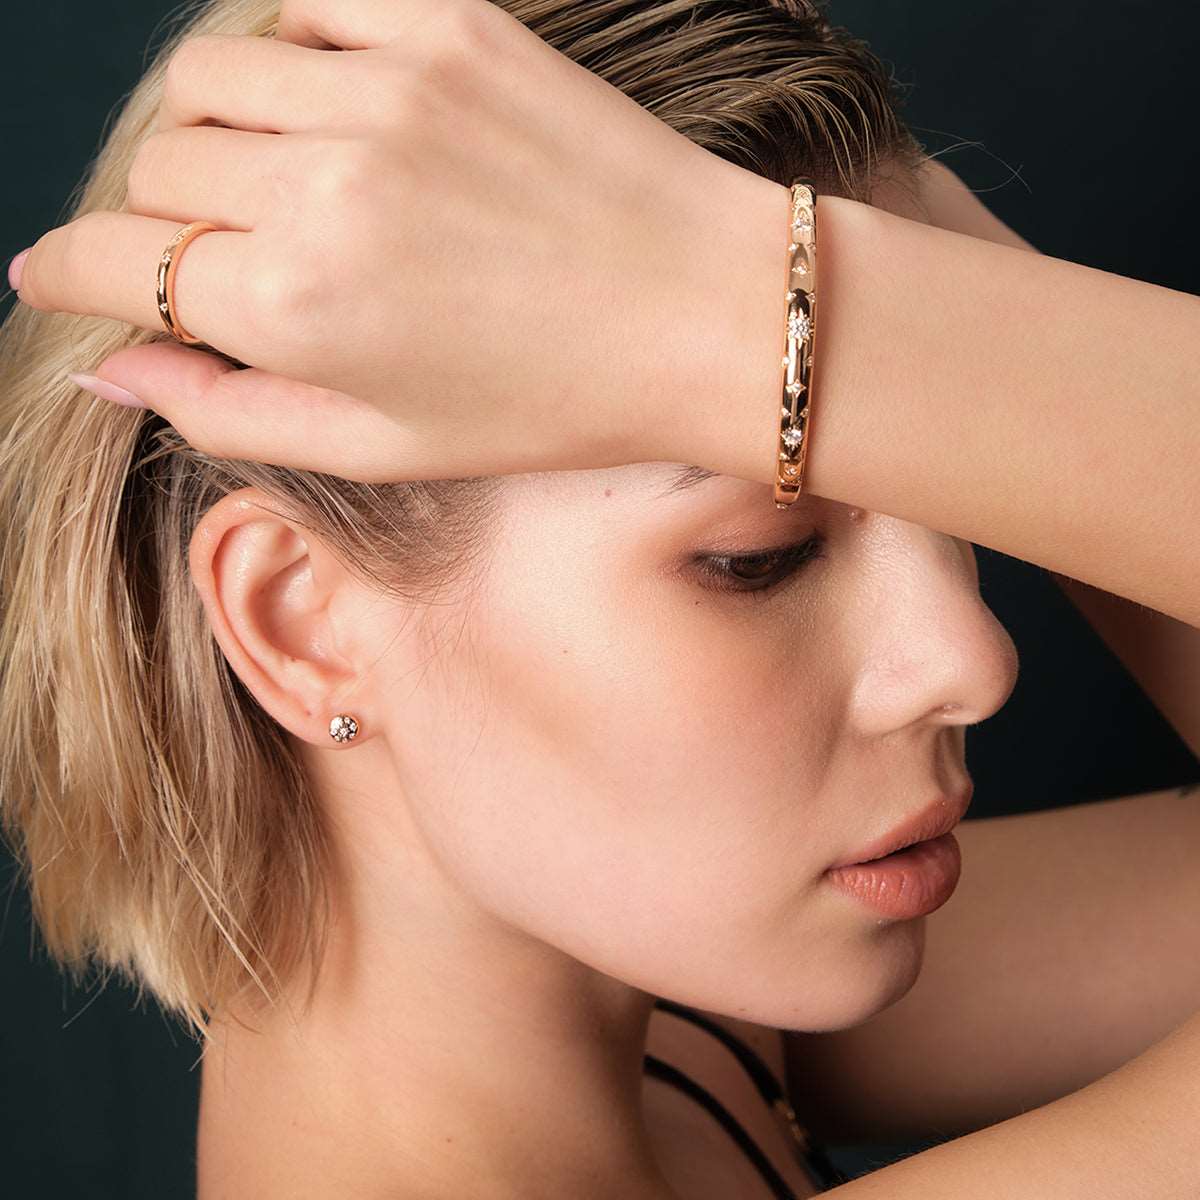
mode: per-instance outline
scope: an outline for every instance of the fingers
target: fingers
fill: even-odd
[[[174,221],[179,225],[205,219],[226,229],[249,232],[285,204],[297,166],[292,160],[295,138],[208,126],[190,126],[152,134],[140,144],[130,169],[124,210],[141,215]]]
[[[262,462],[291,468],[324,472],[355,480],[378,483],[420,477],[417,467],[429,467],[425,457],[418,463],[406,448],[404,431],[374,408],[340,392],[309,385],[253,368],[237,369],[216,356],[165,341],[120,350],[109,356],[94,374],[127,390],[168,421],[196,449],[211,456]]]
[[[361,124],[364,113],[387,113],[396,73],[396,60],[387,60],[380,69],[377,57],[363,52],[401,41],[415,59],[450,53],[457,57],[486,54],[496,43],[498,21],[520,24],[486,0],[439,0],[434,7],[426,0],[361,0],[333,5],[324,0],[300,0],[284,5],[275,37],[221,34],[196,35],[183,41],[167,61],[157,129],[216,124],[262,133],[293,133]],[[340,49],[350,53],[330,54],[328,49]]]
[[[490,20],[498,9],[486,0],[405,0],[404,4],[389,0],[340,0],[335,5],[323,0],[282,0],[275,39],[315,48],[365,49],[396,43],[431,25],[444,25],[472,36],[471,29]]]
[[[353,124],[361,101],[357,86],[348,76],[352,60],[271,38],[258,36],[210,34],[185,39],[168,61],[158,119],[158,130],[217,123],[253,132],[276,133],[311,131],[332,126]]]
[[[46,233],[33,246],[22,268],[20,301],[36,309],[113,317],[149,330],[166,330],[157,307],[156,275],[163,248],[184,222],[97,209]],[[249,250],[251,234],[237,231],[209,231],[194,239],[177,260],[174,290],[176,316],[189,333],[240,359],[243,347],[237,307],[230,304],[230,295],[241,296],[242,280],[250,280]]]

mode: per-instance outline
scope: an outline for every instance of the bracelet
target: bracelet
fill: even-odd
[[[785,314],[786,324],[780,436],[774,490],[775,507],[783,509],[793,503],[801,492],[808,445],[810,439],[816,299],[815,185],[810,179],[802,179],[792,183],[788,283]]]

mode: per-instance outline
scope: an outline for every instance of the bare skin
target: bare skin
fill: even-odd
[[[641,1067],[652,995],[665,994],[765,1026],[831,1029],[858,1021],[904,994],[921,967],[923,922],[886,922],[822,884],[824,868],[962,781],[963,726],[991,715],[1009,695],[1017,667],[1010,640],[979,598],[970,547],[903,522],[828,504],[819,516],[830,550],[776,586],[770,599],[710,593],[678,560],[718,541],[747,548],[806,535],[811,518],[762,505],[764,486],[726,478],[664,499],[661,465],[531,478],[511,499],[485,589],[471,606],[432,614],[436,652],[412,631],[421,616],[379,602],[346,577],[323,546],[230,496],[204,517],[191,568],[227,657],[284,727],[304,727],[311,707],[335,692],[361,719],[361,737],[337,757],[301,743],[338,830],[344,857],[334,944],[310,1011],[257,1015],[255,1034],[225,1021],[204,1062],[198,1162],[202,1200],[248,1191],[260,1196],[319,1194],[333,1184],[359,1195],[669,1196],[641,1111]],[[782,687],[791,687],[797,709],[771,703]],[[804,647],[817,636],[825,649],[814,659]]]
[[[227,655],[282,723],[304,728],[304,694],[335,685],[361,719],[365,740],[337,759],[303,745],[344,836],[343,919],[313,1007],[304,1015],[254,1014],[260,1035],[225,1020],[204,1063],[199,1149],[200,1200],[221,1200],[235,1184],[262,1196],[319,1194],[332,1178],[351,1195],[675,1196],[686,1112],[642,1074],[654,994],[668,994],[757,1027],[839,1027],[869,1015],[910,987],[922,960],[923,922],[886,922],[825,892],[819,875],[834,858],[962,778],[962,728],[995,712],[1016,680],[1011,642],[979,598],[971,548],[939,533],[816,499],[779,513],[764,486],[727,477],[657,500],[669,468],[658,464],[515,479],[487,586],[475,602],[438,618],[437,655],[404,631],[413,616],[369,603],[321,547],[298,540],[231,498],[208,515],[194,543],[192,570]],[[765,603],[750,595],[715,597],[693,582],[662,591],[661,574],[687,548],[781,544],[807,534],[815,521],[828,531],[844,565],[807,591],[802,571]],[[694,1128],[689,1157],[711,1184],[748,1168],[725,1141],[698,1155]],[[820,723],[801,722],[769,700],[790,676],[798,711],[829,713]],[[805,668],[803,642],[818,635],[826,650]],[[705,966],[686,947],[698,936],[714,949]],[[659,1013],[653,1045],[680,1038]],[[387,644],[386,672],[362,668]],[[297,580],[290,592],[269,583],[281,569]],[[328,663],[311,657],[317,643],[339,647]],[[840,809],[838,818],[818,813],[819,796]],[[773,957],[781,977],[762,976]],[[787,762],[771,748],[791,743]]]
[[[319,1008],[305,1018],[304,1035],[312,1044],[330,1045],[323,1023],[334,1021],[334,1012],[339,1026],[338,1036],[344,1039],[353,1028],[372,1029],[372,1048],[348,1046],[331,1058],[279,1053],[278,1037],[286,1043],[294,1036],[276,1027],[269,1038],[257,1039],[236,1031],[233,1040],[224,1040],[221,1053],[244,1081],[227,1090],[213,1088],[213,1061],[206,1060],[201,1139],[201,1185],[211,1190],[213,1196],[220,1196],[220,1179],[236,1177],[244,1183],[251,1171],[261,1195],[276,1185],[290,1193],[321,1174],[351,1172],[363,1195],[393,1195],[393,1185],[427,1190],[402,1194],[436,1194],[442,1170],[448,1172],[444,1187],[461,1190],[473,1185],[470,1171],[464,1176],[461,1168],[469,1166],[477,1149],[481,1161],[489,1163],[479,1182],[486,1178],[487,1195],[506,1195],[502,1176],[496,1171],[496,1162],[512,1161],[514,1173],[511,1189],[529,1195],[528,1165],[533,1161],[544,1164],[548,1173],[554,1169],[547,1161],[546,1145],[570,1147],[572,1151],[558,1167],[565,1174],[554,1177],[547,1187],[572,1187],[578,1194],[605,1195],[605,1189],[619,1187],[621,1193],[659,1197],[678,1194],[673,1187],[685,1178],[672,1166],[671,1142],[663,1140],[670,1134],[672,1104],[676,1118],[680,1116],[678,1101],[641,1095],[645,1121],[639,1125],[635,1095],[639,1091],[635,1082],[640,1068],[640,1057],[646,1048],[649,1031],[647,996],[625,991],[629,1003],[624,1024],[616,1020],[604,1026],[613,1039],[605,1042],[604,1053],[594,1064],[595,1073],[603,1080],[602,1066],[625,1062],[624,1091],[617,1090],[624,1101],[627,1125],[588,1119],[587,1087],[580,1082],[589,1077],[576,1057],[578,1046],[567,1061],[559,1063],[545,1084],[548,1107],[522,1125],[524,1129],[551,1130],[536,1153],[532,1148],[522,1153],[512,1142],[514,1129],[497,1130],[486,1114],[498,1108],[511,1113],[521,1089],[514,1082],[527,1077],[532,1047],[523,1043],[517,1030],[506,1028],[502,1037],[490,1021],[478,1019],[478,1007],[464,999],[469,1013],[476,1013],[477,1022],[464,1021],[457,1002],[448,1004],[440,993],[438,1003],[439,1016],[454,1007],[453,1044],[462,1050],[462,1057],[455,1051],[455,1061],[485,1061],[496,1065],[498,1093],[482,1117],[463,1106],[463,1095],[447,1096],[441,1146],[450,1151],[445,1159],[431,1158],[429,1148],[439,1144],[435,1132],[439,1107],[436,1097],[442,1093],[434,1081],[442,1077],[427,1066],[432,1078],[421,1083],[419,1103],[402,1087],[405,1071],[399,1063],[410,1065],[426,1056],[412,1048],[427,1044],[428,1033],[422,1038],[414,1036],[417,1029],[428,1030],[411,1019],[411,1009],[398,1007],[394,980],[380,1004],[383,1016],[358,1022],[347,1016],[366,1000],[340,993],[333,1005],[333,1012],[322,1021]],[[846,1055],[858,1052],[853,1062],[865,1089],[870,1090],[869,1064],[876,1063],[878,1071],[891,1060],[885,1054],[860,1052],[866,1038],[888,1033],[890,1044],[920,1044],[898,1036],[892,1028],[911,1014],[919,1014],[936,990],[944,1004],[951,994],[943,972],[932,972],[900,1002],[874,1021],[831,1036],[824,1043],[833,1047],[851,1047],[832,1058],[828,1049],[823,1056],[813,1054],[807,1064],[816,1074],[812,1077],[831,1079],[840,1071],[844,1074],[849,1061]],[[969,931],[971,914],[985,912],[979,888],[990,893],[992,905],[1009,907],[1023,885],[1011,875],[1011,854],[1003,854],[1002,839],[992,838],[992,830],[1000,828],[991,822],[978,822],[963,830],[964,846],[975,856],[969,859],[978,870],[969,894],[978,899],[956,911],[950,906],[930,918],[939,930],[939,947],[949,944],[941,936],[942,928]],[[314,1138],[302,1137],[298,1145],[292,1131],[307,1128],[335,1129],[339,1119],[350,1128],[375,1131],[369,1146],[349,1142],[355,1149],[350,1161],[326,1161],[326,1154],[343,1154],[345,1146],[336,1149],[341,1139],[321,1139],[319,1153],[313,1149]],[[1107,844],[1102,837],[1089,841],[1083,837],[1084,810],[1052,815],[1063,825],[1063,835],[1076,850],[1090,845],[1098,856]],[[281,1094],[307,1095],[309,1107],[320,1106],[316,1112],[309,1111],[302,1125],[294,1126],[289,1118],[299,1120],[277,1097]],[[574,1117],[563,1124],[558,1110],[562,1107],[561,1077],[569,1070],[572,1082],[570,1112]],[[382,1050],[393,1042],[380,1029],[393,1029],[407,1033],[401,1040],[403,1057],[390,1062]],[[610,1117],[620,1111],[611,1085],[600,1086],[599,1111]],[[714,1145],[708,1152],[718,1158],[698,1158],[707,1164],[707,1177],[712,1180],[714,1165],[721,1164],[731,1173],[737,1170],[732,1154],[720,1157]],[[592,1161],[590,1178],[602,1180],[593,1193],[578,1193],[578,1189],[590,1187],[572,1173],[580,1163]],[[1067,1112],[1052,1110],[1047,1132],[1056,1120],[1069,1130],[1075,1114],[1085,1102],[1076,1100]],[[469,1042],[471,1029],[478,1029],[483,1044],[478,1059],[468,1055],[463,1041],[458,1040],[460,1034]],[[1089,1073],[1083,1063],[1079,1068],[1064,1060],[1064,1073],[1083,1070],[1083,1076],[1075,1075],[1077,1084],[1095,1078],[1101,1069],[1095,1064]],[[328,1110],[330,1096],[356,1096],[358,1107],[351,1105],[331,1114]],[[363,1060],[389,1064],[382,1080],[362,1071]],[[405,1113],[409,1116],[389,1135],[387,1119],[380,1123],[380,1114]],[[951,1182],[957,1168],[942,1155],[937,1169],[943,1173],[938,1177]],[[1160,1025],[1146,1027],[1162,1032],[1176,1023],[1178,1017],[1164,1011],[1158,1018]],[[529,980],[522,980],[522,1005],[511,1013],[529,1012]],[[359,1064],[348,1083],[336,1066],[337,1062]],[[283,1080],[305,1079],[317,1072],[310,1084],[284,1089]],[[1005,1085],[1003,1071],[989,1075],[990,1086],[998,1090]],[[1064,1093],[1068,1089],[1052,1082],[1042,1101]],[[415,1109],[430,1120],[416,1128],[410,1117]],[[421,945],[441,944],[442,938],[430,935],[421,939]],[[960,1110],[969,1128],[985,1123],[976,1118],[972,1127],[968,1109]],[[846,1094],[830,1091],[846,1113]],[[349,978],[356,973],[353,969],[334,971],[334,977]],[[963,1159],[962,1171],[974,1172],[971,1157]],[[368,1165],[376,1153],[378,1174],[372,1176]],[[998,874],[990,875],[987,866],[994,854]],[[964,937],[961,944],[980,944],[979,936]],[[999,879],[1010,878],[1009,893],[999,887]],[[1003,1117],[1003,1110],[991,1109],[991,1119]],[[407,1176],[399,1165],[408,1162],[413,1173]],[[489,971],[489,985],[495,988],[497,975]],[[425,1146],[413,1150],[413,1142],[426,1138]],[[695,1141],[691,1143],[692,1161],[698,1160]],[[562,1013],[554,1018],[553,1027],[561,1028]],[[1018,1141],[1024,1136],[1024,1126],[1016,1128]],[[419,1169],[407,1158],[410,1153],[419,1161]],[[1032,982],[1032,972],[1017,977]],[[1181,887],[1188,881],[1187,873],[1180,875]],[[507,1145],[511,1159],[499,1152]],[[1131,1043],[1130,1055],[1142,1047]],[[810,1044],[822,1035],[807,1035]],[[364,1094],[378,1087],[369,1101]],[[420,1073],[408,1076],[411,1086]],[[1019,1093],[1024,1085],[1014,1078]],[[700,1195],[698,1191],[684,1192],[690,1196]],[[522,546],[533,546],[527,537]],[[1131,1037],[1139,1036],[1131,1025]],[[659,1041],[668,1035],[660,1030]],[[350,1111],[356,1113],[353,1119],[347,1120]],[[661,1016],[653,1019],[662,1027]],[[506,1047],[513,1050],[511,1062]],[[514,1141],[520,1143],[520,1128]],[[1129,1071],[1119,1078],[1130,1079]],[[893,203],[904,204],[898,196]],[[264,1155],[264,1147],[274,1148]]]
[[[96,370],[139,395],[201,449],[372,480],[445,477],[682,460],[751,481],[769,481],[776,459],[788,189],[707,153],[483,0],[414,0],[405,6],[284,0],[276,38],[193,37],[170,60],[158,133],[142,143],[130,173],[128,212],[90,212],[38,239],[24,265],[21,301],[52,311],[110,314],[154,330],[162,325],[142,264],[155,262],[183,213],[210,213],[224,226],[188,247],[179,276],[178,314],[187,329],[253,367],[248,372],[179,345],[130,346]],[[982,543],[1145,604],[1190,625],[1200,624],[1200,491],[1193,480],[1200,426],[1195,346],[1200,343],[1200,301],[1194,296],[970,236],[831,194],[818,200],[819,321],[808,492]],[[489,261],[491,306],[472,326],[473,355],[460,355],[461,281],[470,261]],[[381,245],[407,270],[377,271]]]
[[[1200,491],[1194,479],[1200,440],[1200,378],[1194,348],[1200,344],[1200,298],[898,215],[896,211],[831,196],[818,200],[818,306],[812,433],[805,486],[818,495],[884,512],[983,544],[1153,607],[1190,625],[1200,625]],[[785,265],[775,232],[786,223],[787,193],[768,181],[748,181],[747,210],[760,216],[740,222],[739,245],[714,244],[714,278],[735,282],[713,327],[715,343],[684,392],[694,412],[686,422],[676,407],[664,414],[673,429],[662,434],[686,460],[752,479],[771,479],[777,431],[761,418],[779,389],[779,315]]]
[[[785,1033],[796,1107],[818,1133],[835,1141],[907,1141],[925,1137],[931,1129],[953,1137],[1046,1104],[1112,1072],[1174,1030],[1197,1009],[1200,973],[1190,949],[1200,908],[1200,887],[1194,865],[1200,849],[1200,813],[1196,784],[1167,790],[967,822],[958,832],[964,855],[964,877],[952,902],[930,916],[923,974],[902,1000],[858,1027],[825,1034]],[[1185,744],[1200,758],[1200,630],[1138,603],[1057,574],[1055,581],[1131,673]],[[1037,253],[1034,247],[993,215],[946,166],[931,162],[921,205],[926,217],[944,227]],[[960,1069],[968,1054],[975,1069]]]
[[[445,475],[451,445],[463,471],[488,468],[503,428],[515,477],[496,516],[500,548],[478,596],[428,614],[382,604],[342,572],[329,548],[231,495],[204,517],[190,564],[223,652],[259,701],[296,739],[340,833],[336,936],[311,1008],[249,1014],[251,1034],[223,1014],[205,1067],[199,1150],[201,1196],[262,1195],[674,1197],[639,1105],[649,999],[658,990],[765,1025],[821,1031],[852,1027],[907,993],[921,970],[925,925],[879,923],[822,890],[823,868],[961,780],[961,730],[1001,706],[1016,674],[1011,644],[978,597],[969,537],[1197,623],[1195,299],[1069,264],[1036,259],[832,196],[823,199],[819,399],[807,497],[783,515],[767,503],[776,409],[783,189],[698,154],[562,66],[459,4],[426,78],[508,67],[510,96],[530,92],[527,67],[584,89],[626,158],[633,132],[669,186],[639,176],[623,200],[652,198],[658,225],[603,205],[612,162],[548,159],[547,179],[511,171],[521,156],[477,113],[478,144],[539,237],[555,227],[582,256],[551,288],[508,286],[563,321],[578,277],[620,284],[619,369],[589,397],[538,386],[550,362],[493,328],[505,397],[531,401],[480,437],[453,398],[478,382],[460,370],[402,394],[412,361],[366,362],[353,337],[362,315],[322,276],[252,274],[236,300],[260,312],[254,287],[312,322],[247,323],[225,286],[250,234],[210,234],[189,252],[184,324],[281,370],[305,357],[315,376],[281,422],[282,381],[256,405],[210,359],[173,347],[135,348],[157,407],[198,446],[305,466],[345,445],[381,457],[348,466]],[[1128,1194],[1155,1154],[1163,1198],[1197,1182],[1170,1147],[1191,1129],[1198,1030],[1189,1022],[1162,1045],[1084,1092],[891,1169],[846,1196],[959,1194],[1007,1163],[992,1196],[1027,1196],[1030,1170],[1058,1197]],[[136,198],[159,218],[110,213],[38,241],[21,298],[39,307],[157,320],[137,264],[154,260],[195,182],[252,176],[214,169],[248,142],[196,127],[228,45],[209,43],[176,75],[166,137],[141,157]],[[335,260],[373,271],[392,196],[422,197],[415,262],[452,198],[413,186],[373,128],[318,172],[305,139],[272,142],[278,170],[316,183],[297,193],[297,212],[348,209]],[[798,541],[819,530],[826,553],[785,577],[766,601],[708,593],[691,567],[699,551],[741,554]],[[320,17],[378,48],[427,5],[332,8]],[[414,447],[368,401],[438,397],[447,423]],[[278,263],[296,230],[265,228],[276,211],[250,192],[220,198]],[[560,389],[585,379],[583,323],[548,340]],[[663,502],[661,463],[693,460],[724,477]],[[328,87],[330,60],[244,43],[257,68],[287,62]],[[332,704],[359,714],[364,733],[334,761],[323,731]],[[459,264],[420,260],[422,288],[439,276],[458,313]],[[581,196],[596,204],[594,226],[618,231],[613,243],[576,237]],[[300,129],[329,97],[317,86],[292,91]],[[388,84],[384,54],[339,65]],[[224,91],[236,121],[268,89]],[[365,437],[328,438],[332,416],[361,419]],[[482,155],[462,154],[470,175],[442,174],[470,196]],[[650,230],[643,256],[615,253],[633,227]],[[694,169],[696,208],[681,216],[678,181]],[[1094,1178],[1062,1150],[1100,1152]],[[546,144],[575,148],[574,130],[550,129]],[[328,392],[336,384],[364,389],[361,406]],[[1130,1112],[1146,1119],[1140,1136],[1119,1136]],[[271,434],[287,435],[291,459],[272,454]],[[315,14],[292,5],[294,38]],[[524,472],[561,465],[575,454],[559,480]],[[607,272],[623,256],[644,273]]]

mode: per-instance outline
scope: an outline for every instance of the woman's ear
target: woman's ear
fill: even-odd
[[[229,664],[266,712],[293,735],[319,747],[339,745],[330,735],[330,719],[341,713],[352,715],[362,731],[375,727],[364,707],[366,696],[356,689],[367,682],[360,667],[379,655],[370,655],[371,622],[360,619],[369,597],[363,586],[306,528],[273,512],[278,502],[256,488],[242,488],[223,497],[202,516],[189,544],[189,569],[214,633]]]

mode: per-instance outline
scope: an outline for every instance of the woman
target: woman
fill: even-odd
[[[848,1127],[871,1105],[872,1065],[858,1041],[923,991],[926,926],[942,932],[931,1003],[965,1004],[980,976],[950,965],[997,906],[1035,896],[1039,921],[991,935],[997,953],[1029,953],[1019,1000],[1041,1021],[1020,1051],[1054,1036],[1071,1054],[1038,1054],[1018,1083],[1050,1090],[1029,1112],[1009,1076],[960,1071],[960,1116],[999,1122],[836,1189],[847,1198],[1014,1195],[1171,1197],[1195,1186],[1195,978],[1168,966],[1185,933],[1144,950],[1153,994],[1096,1001],[1116,1061],[1086,1055],[1044,1000],[1060,969],[1036,955],[1050,945],[1110,966],[1087,913],[1045,902],[1054,874],[1020,869],[1002,821],[963,826],[963,886],[952,828],[970,803],[961,735],[1005,703],[1017,670],[1011,641],[980,600],[968,536],[1156,607],[1195,656],[1195,546],[1133,488],[1104,522],[1087,510],[1108,443],[1101,418],[1122,370],[1158,370],[1156,404],[1122,452],[1152,463],[1180,521],[1195,514],[1182,460],[1197,431],[1169,341],[1196,324],[1194,299],[1013,250],[901,126],[878,61],[810,8],[748,3],[360,3],[212,3],[166,48],[117,121],[72,224],[46,234],[13,272],[24,302],[3,329],[4,719],[3,808],[48,945],[69,968],[87,954],[143,985],[205,1038],[198,1172],[199,1196],[802,1197],[833,1180],[759,1094],[786,1081],[818,1122],[826,1083]],[[822,262],[817,408],[805,496],[782,511],[770,503],[778,356],[786,180],[817,180]],[[1176,920],[1191,883],[1192,806],[1161,795],[1134,799],[1172,828],[1156,831],[1155,900],[1130,849],[1129,805],[1031,825],[1142,896],[1142,919]],[[1032,278],[1040,305],[1091,304],[1075,335],[1019,314],[1029,387],[1017,395],[1008,356],[979,367],[979,311]],[[215,221],[177,263],[174,319],[218,355],[164,338],[145,270],[183,221]],[[1108,320],[1164,339],[1158,368],[1143,344],[1094,379],[1076,357]],[[144,413],[82,402],[61,374],[81,365],[145,401]],[[883,876],[855,894],[835,868],[938,833]],[[1017,463],[988,439],[1025,405],[1047,409]],[[980,878],[1018,874],[999,897],[970,888]],[[1177,726],[1195,737],[1194,688]],[[937,338],[974,337],[960,358]]]

